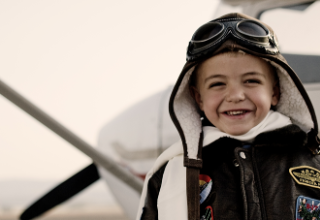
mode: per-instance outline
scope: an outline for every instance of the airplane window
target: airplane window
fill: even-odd
[[[317,24],[320,19],[320,1],[316,1],[311,4],[296,5],[288,6],[285,8],[281,8],[268,10],[262,13],[260,19],[272,27],[277,34],[280,44],[280,49],[289,63],[297,73],[301,79],[303,83],[311,83],[320,82],[320,45],[319,41],[320,31]]]

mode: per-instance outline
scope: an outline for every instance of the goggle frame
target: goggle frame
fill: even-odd
[[[199,59],[218,48],[221,44],[227,40],[227,39],[232,38],[236,40],[236,42],[243,46],[248,47],[253,50],[261,53],[271,54],[275,54],[279,53],[278,44],[276,38],[271,33],[267,27],[261,23],[255,20],[234,18],[235,19],[227,19],[213,20],[206,23],[198,28],[193,35],[189,43],[187,50],[187,61],[191,61]],[[264,35],[255,35],[245,32],[238,26],[246,22],[253,23],[263,29],[267,33]],[[199,40],[195,40],[195,38],[200,31],[205,32],[205,31],[210,32],[211,29],[205,30],[206,26],[213,24],[221,26],[221,30],[212,36],[207,39]]]

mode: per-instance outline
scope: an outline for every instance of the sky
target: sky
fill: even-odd
[[[166,88],[174,83],[185,62],[186,47],[194,31],[202,24],[213,19],[218,0],[174,0],[164,0],[160,1],[140,0],[131,1],[127,0],[108,1],[96,0],[61,0],[51,1],[31,0],[27,1],[3,0],[0,3],[0,27],[1,31],[0,52],[0,79],[10,86],[91,145],[96,147],[99,130],[107,123],[130,106]],[[0,180],[27,179],[62,181],[92,162],[89,158],[0,95]],[[262,18],[275,29],[280,41],[282,51],[291,53],[320,54],[320,45],[314,36],[320,36],[319,30],[315,29],[314,23],[305,21],[319,21],[319,3],[309,10],[310,17],[303,12],[293,11],[267,13]]]

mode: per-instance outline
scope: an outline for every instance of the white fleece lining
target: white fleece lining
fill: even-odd
[[[304,99],[297,88],[292,79],[289,75],[286,70],[285,70],[279,65],[274,62],[267,59],[264,59],[276,68],[277,74],[279,79],[280,89],[281,94],[280,99],[276,107],[276,111],[277,111],[285,115],[291,119],[292,123],[298,125],[302,130],[306,132],[310,131],[313,126],[313,122],[309,111]]]
[[[177,118],[183,131],[185,137],[188,150],[188,158],[197,159],[198,150],[198,146],[200,134],[202,130],[202,125],[199,114],[196,108],[196,103],[190,94],[188,82],[191,75],[195,67],[192,67],[185,75],[180,85],[174,100],[174,110]]]
[[[246,133],[241,135],[236,135],[236,136],[225,133],[221,131],[217,128],[212,126],[204,126],[203,128],[204,136],[203,143],[203,147],[204,147],[223,137],[228,137],[242,141],[249,142],[247,143],[252,143],[257,135],[261,134],[262,133],[270,131],[287,126],[291,124],[290,118],[276,111],[270,110],[269,111],[267,115],[259,124],[252,128]]]
[[[200,116],[195,106],[197,105],[191,96],[189,90],[189,79],[195,67],[192,67],[185,75],[178,89],[174,102],[174,110],[184,134],[186,140],[188,152],[188,158],[197,159],[198,147],[199,139],[202,128]],[[313,126],[313,122],[310,113],[306,104],[298,89],[289,75],[282,67],[274,62],[267,59],[264,59],[276,68],[279,80],[281,96],[275,110],[285,115],[291,119],[292,123],[298,125],[303,131],[308,132]]]

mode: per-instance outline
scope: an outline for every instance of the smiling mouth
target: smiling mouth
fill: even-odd
[[[242,110],[238,110],[236,111],[228,111],[224,112],[228,115],[233,116],[235,116],[244,114],[249,111]]]

